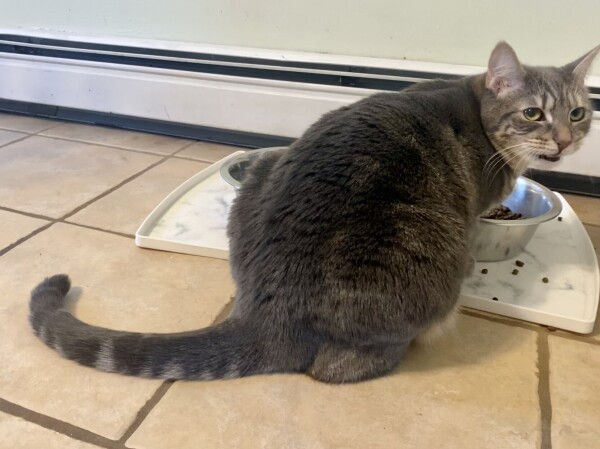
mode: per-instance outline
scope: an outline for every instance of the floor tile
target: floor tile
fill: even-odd
[[[154,168],[74,215],[69,221],[129,234],[134,234],[148,214],[172,191],[182,183],[198,172],[209,166],[209,164],[180,159],[170,159]]]
[[[6,247],[40,227],[48,223],[48,221],[34,218],[6,211],[0,210],[0,250]]]
[[[600,265],[600,226],[593,226],[587,225],[586,229],[595,248],[596,254]],[[593,340],[600,341],[600,308],[599,306],[597,316],[593,332],[589,335]]]
[[[362,384],[339,386],[321,384],[301,375],[272,375],[225,381],[176,383],[128,441],[128,446],[138,449],[209,447],[213,449],[284,448],[305,449],[354,448],[391,449],[444,447],[466,449],[521,448],[538,449],[540,438],[540,417],[538,399],[536,333],[462,315],[457,331],[430,348],[414,346],[400,368],[391,375]]]
[[[45,119],[16,114],[0,113],[0,128],[29,133],[35,133],[55,126],[61,122],[54,120]]]
[[[58,218],[152,164],[160,159],[156,156],[75,142],[33,136],[22,141],[0,148],[0,205],[17,210]]]
[[[597,258],[598,258],[600,264],[600,226],[589,225],[585,225],[586,230],[591,240],[595,250]]]
[[[600,449],[600,375],[600,347],[591,344],[573,341],[559,337],[550,336],[549,340],[550,358],[550,386],[552,405],[552,448],[557,449]]]
[[[118,439],[159,385],[157,381],[100,372],[63,359],[34,336],[29,327],[27,302],[30,290],[47,275],[64,272],[70,274],[74,287],[71,291],[76,317],[95,325],[131,331],[172,332],[189,330],[210,325],[234,292],[226,261],[147,250],[137,248],[132,239],[66,224],[54,225],[0,257],[0,359],[8,363],[0,363],[0,397],[30,409],[76,425],[112,439]]]
[[[181,151],[176,154],[178,156],[191,158],[207,162],[215,162],[237,151],[244,151],[248,148],[244,148],[207,142],[197,142]]]
[[[0,130],[0,146],[2,146],[27,136],[27,134],[10,131]]]
[[[589,224],[600,226],[600,198],[597,198],[579,195],[567,194],[562,194],[574,210],[582,222]]]
[[[0,432],[1,438],[0,447],[8,449],[80,449],[97,449],[97,446],[85,443],[71,438],[65,435],[49,430],[20,418],[16,417],[0,412]]]
[[[98,126],[77,124],[73,123],[66,123],[41,134],[45,135],[81,141],[84,142],[93,143],[160,154],[171,154],[179,150],[190,142],[189,140],[154,134]]]

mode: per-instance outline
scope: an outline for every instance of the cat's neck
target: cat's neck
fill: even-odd
[[[504,199],[510,192],[518,175],[509,164],[504,164],[500,170],[489,168],[499,164],[491,164],[488,162],[498,150],[482,128],[482,132],[486,137],[489,144],[489,151],[482,154],[482,160],[480,184],[480,207],[485,209],[498,203]],[[486,73],[465,78],[465,82],[477,105],[480,113],[481,105],[481,101],[486,92]]]
[[[481,103],[481,100],[484,94],[486,89],[485,85],[486,75],[485,73],[476,75],[466,78],[468,85],[478,102]]]

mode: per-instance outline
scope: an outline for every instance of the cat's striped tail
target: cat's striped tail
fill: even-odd
[[[100,370],[152,378],[202,380],[241,377],[246,375],[278,371],[276,367],[271,366],[266,362],[262,348],[256,334],[240,321],[230,319],[212,327],[196,331],[171,334],[153,334],[116,331],[89,325],[79,320],[64,308],[65,298],[70,288],[70,281],[67,275],[55,275],[42,281],[32,292],[30,302],[30,323],[36,335],[48,345],[66,358]]]

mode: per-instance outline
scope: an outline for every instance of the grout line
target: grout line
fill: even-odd
[[[212,161],[204,159],[195,159],[190,157],[173,155],[171,157],[175,159],[192,161],[195,162],[210,164],[214,164],[215,163],[219,161]]]
[[[26,131],[22,130],[18,130],[13,128],[9,128],[2,126],[0,126],[0,130],[2,131],[6,131],[24,134],[27,134],[28,136],[35,135],[37,132]],[[3,111],[0,111],[0,115],[2,112]]]
[[[56,122],[49,127],[38,131],[33,132],[11,129],[3,127],[0,127],[0,130],[8,131],[16,133],[24,134],[24,137],[18,139],[7,143],[0,146],[0,148],[15,143],[19,142],[28,138],[29,137],[37,136],[41,133],[47,131],[63,124],[65,122]]]
[[[129,234],[93,226],[66,220],[64,219],[58,219],[46,216],[35,214],[14,209],[2,206],[0,206],[0,211],[4,211],[21,215],[50,222],[46,225],[57,223],[72,225],[89,229],[107,233],[116,235],[127,238],[134,239],[136,235],[132,234]],[[25,240],[25,236],[21,239]],[[33,238],[33,235],[29,236]],[[4,250],[1,247],[0,250]],[[17,246],[16,244],[13,246]]]
[[[48,120],[53,120],[55,123],[51,126],[42,130],[36,132],[35,135],[41,135],[41,133],[45,132],[60,126],[65,124],[68,122],[50,119]]]
[[[204,163],[213,164],[219,161],[221,159],[213,160],[203,159],[199,159],[187,156],[182,156],[178,154],[195,144],[205,142],[200,140],[192,142],[170,155],[170,157],[174,158],[187,160]],[[249,148],[236,146],[235,145],[217,144],[225,147],[229,147],[233,148],[232,153],[238,151],[247,151]]]
[[[46,128],[36,131],[31,131],[19,130],[17,129],[0,126],[0,130],[4,131],[8,131],[27,135],[26,137],[36,136],[41,134],[42,133],[59,126],[65,123],[66,122],[61,122],[59,121]],[[14,142],[9,142],[12,143]]]
[[[174,156],[178,153],[199,142],[203,142],[202,141],[196,140],[190,140],[189,142],[182,147],[176,151],[170,154],[169,156],[173,157]]]
[[[168,391],[176,382],[172,380],[167,380],[158,388],[154,394],[139,411],[134,421],[119,440],[119,442],[125,445],[127,441],[138,429],[146,418],[162,399]],[[235,299],[234,299],[233,295],[220,311],[211,325],[212,326],[219,323],[228,317],[231,311]]]
[[[51,217],[37,214],[19,210],[3,206],[0,206],[0,210],[4,211],[18,214],[33,218],[49,221],[54,221],[57,219]]]
[[[139,411],[134,421],[119,440],[119,442],[125,445],[127,441],[138,429],[147,417],[163,398],[171,387],[176,383],[172,380],[167,380],[158,388],[154,394]],[[231,311],[235,299],[234,299],[233,295],[220,311],[211,325],[212,326],[219,323],[228,317]]]
[[[237,145],[216,143],[209,141],[196,139],[189,145],[187,145],[173,153],[172,155],[175,156],[190,146],[194,144],[198,143],[202,144],[203,143],[210,145],[214,145],[222,147],[229,147],[238,149],[234,151],[245,150],[243,151],[248,150],[250,148]]]
[[[537,340],[538,346],[538,392],[540,409],[541,425],[541,442],[540,449],[552,449],[552,436],[551,432],[552,418],[552,407],[550,387],[550,357],[547,332],[539,331]]]
[[[125,445],[126,442],[140,426],[145,419],[173,385],[174,385],[175,381],[167,380],[160,385],[160,386],[146,403],[138,412],[134,420],[118,441],[121,444]]]
[[[20,142],[32,136],[32,134],[25,134],[24,136],[15,140],[10,141],[0,145],[0,148],[3,148],[13,144],[16,143]]]
[[[161,164],[167,160],[167,158],[161,158],[161,159],[150,165],[138,172],[122,181],[93,198],[82,204],[77,207],[70,212],[59,218],[58,221],[63,221],[77,213],[93,203],[105,197],[111,193],[117,190],[121,187],[127,184],[131,181],[137,178],[150,170]]]
[[[80,140],[69,138],[51,135],[39,134],[40,138],[41,137],[47,138],[55,140],[61,140],[71,142],[80,143],[84,144],[104,147],[137,153],[140,154],[151,155],[163,157],[171,156],[177,152],[182,150],[186,148],[197,141],[192,141],[188,143],[183,147],[177,150],[172,154],[168,154],[162,153],[129,148],[105,143],[101,143],[97,142]],[[149,132],[144,134],[150,134]]]
[[[135,239],[135,235],[123,233],[116,231],[105,229],[89,225],[63,220],[57,220],[56,222],[80,227],[93,230],[107,233],[131,239]]]
[[[2,249],[0,249],[0,256],[2,256],[21,244],[26,241],[38,234],[47,229],[54,224],[54,221],[40,227],[23,237],[19,239],[13,243]]]
[[[193,141],[186,145],[176,152],[172,154],[165,156],[169,159],[176,159],[187,160],[195,162],[206,163],[213,164],[219,160],[213,161],[198,159],[192,158],[194,157],[182,156],[178,156],[178,153],[188,148],[198,142],[199,141]]]
[[[12,128],[6,127],[0,125],[0,130],[15,132],[26,134],[30,136],[34,136],[54,128],[64,124],[68,122],[65,122],[60,120],[47,118],[42,118],[53,124],[47,127],[37,131],[29,131]],[[26,114],[11,114],[10,112],[6,112],[0,111],[1,114],[13,115],[23,117],[31,117]]]
[[[125,445],[127,441],[138,429],[146,418],[166,394],[171,387],[176,383],[172,380],[167,380],[158,388],[154,394],[139,411],[133,422],[118,441]],[[212,326],[224,320],[229,314],[232,308],[234,300],[233,295],[220,311],[211,325]]]
[[[0,398],[0,411],[4,412],[40,426],[83,442],[93,444],[106,449],[123,449],[123,446],[119,443],[80,427],[36,412]]]

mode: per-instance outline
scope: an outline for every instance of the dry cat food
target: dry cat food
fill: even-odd
[[[519,260],[518,259],[515,263],[518,267],[522,267],[524,266],[524,262],[523,262]]]
[[[542,280],[543,283],[548,283],[549,281],[550,280],[546,277],[545,276]]]
[[[562,221],[562,217],[558,217],[558,221]]]
[[[482,269],[481,272],[482,274],[486,274],[488,273],[488,269]]]
[[[481,216],[481,218],[499,220],[513,220],[522,219],[523,217],[521,213],[513,212],[512,213],[511,209],[503,205],[497,207],[488,211]]]
[[[493,297],[492,300],[497,301],[498,301],[498,298],[497,297]]]
[[[514,269],[512,272],[513,275],[517,275],[519,272],[519,270],[518,269]]]

